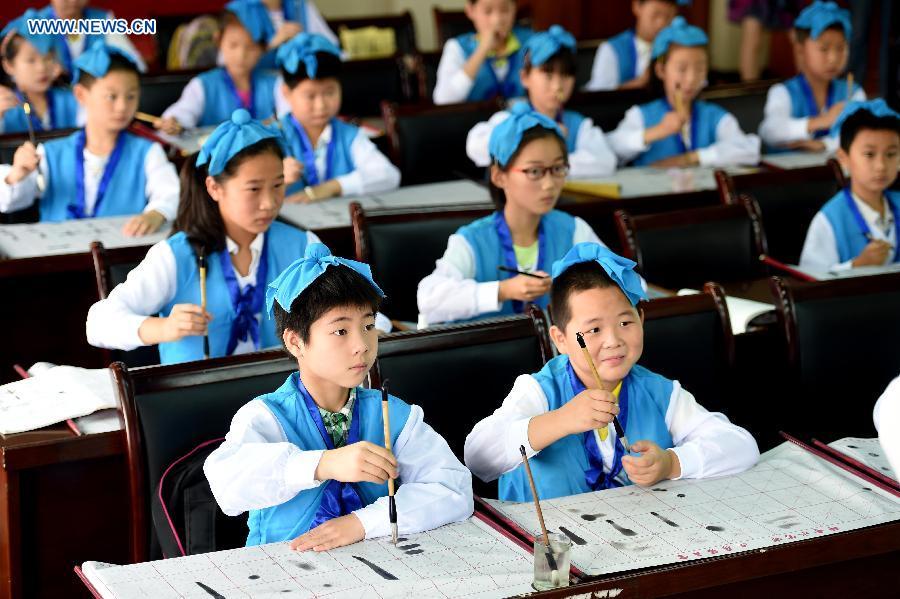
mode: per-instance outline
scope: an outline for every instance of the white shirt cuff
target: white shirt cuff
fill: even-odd
[[[852,259],[845,262],[840,263],[833,266],[829,270],[832,272],[842,272],[850,270],[853,268]]]
[[[362,194],[363,188],[361,176],[358,170],[355,170],[345,175],[335,177],[335,179],[341,186],[342,196],[357,196]]]
[[[492,281],[490,282],[478,283],[476,287],[476,301],[478,313],[481,314],[499,311],[502,306],[498,300],[499,288],[500,281]]]
[[[512,422],[508,433],[515,456],[521,456],[519,448],[524,446],[529,459],[538,453],[530,444],[528,433],[531,418],[527,418]]]
[[[716,163],[717,154],[715,149],[712,146],[696,150],[698,158],[699,164],[702,166],[714,166]]]
[[[315,479],[315,472],[325,450],[302,450],[293,452],[289,457],[285,470],[285,485],[290,490],[294,490],[298,493],[303,490],[315,488],[319,486],[322,482]]]
[[[688,479],[693,478],[698,478],[701,472],[702,456],[699,455],[698,449],[689,445],[680,446],[668,449],[675,453],[679,459],[681,474],[679,479],[684,478]]]

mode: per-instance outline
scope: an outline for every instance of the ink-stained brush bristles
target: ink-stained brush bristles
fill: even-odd
[[[388,478],[389,504],[389,521],[391,526],[392,542],[396,547],[398,541],[398,533],[397,516],[394,479]],[[388,380],[385,380],[382,385],[382,406],[385,446],[388,451],[392,451],[390,431],[389,404],[388,395]]]

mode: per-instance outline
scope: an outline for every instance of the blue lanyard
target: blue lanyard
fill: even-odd
[[[638,53],[637,48],[637,39],[634,31],[631,31],[631,43],[629,46],[631,61],[631,70],[628,79],[619,83],[625,83],[636,78],[637,74]]]
[[[249,103],[244,103],[239,93],[233,80],[227,70],[223,68],[222,71],[224,81],[226,86],[237,102],[238,105],[248,110],[252,118],[256,119],[256,113],[254,103],[254,92],[253,77],[251,73],[250,80]]]
[[[47,110],[50,122],[50,130],[53,130],[57,128],[53,108],[52,96],[49,89],[45,94],[46,100]],[[45,129],[42,121],[36,114],[33,103],[31,105],[31,113],[25,117],[31,121],[33,129],[37,131],[44,131]],[[21,104],[23,104],[27,101],[23,94],[17,89],[13,92]]]
[[[502,212],[496,211],[494,217],[494,226],[500,240],[503,255],[504,265],[510,269],[519,270],[518,262],[515,255],[511,232]],[[538,270],[544,270],[542,263],[546,256],[546,242],[542,218],[539,225],[538,232],[538,253],[537,266]],[[523,302],[511,299],[514,313],[521,313],[525,310]],[[517,276],[513,273],[506,273],[508,279]]]
[[[301,156],[304,166],[303,178],[307,185],[316,186],[321,182],[316,164],[315,155],[315,150],[311,141],[303,128],[296,119],[293,114],[290,114],[290,120],[299,138],[300,144]],[[331,138],[328,144],[326,152],[325,171],[325,181],[333,180],[333,158],[337,141],[337,129],[335,126],[334,119],[332,119],[331,126]]]
[[[875,239],[869,227],[852,197],[849,187],[844,187],[843,193],[851,213],[861,233],[866,239],[867,243]],[[893,214],[895,230],[895,252],[893,262],[900,262],[900,214],[898,214],[898,207],[891,202],[889,196],[885,195],[891,210]]]
[[[588,486],[594,490],[601,490],[622,486],[616,479],[622,470],[622,458],[624,454],[622,443],[614,443],[614,457],[611,471],[607,474],[603,470],[602,456],[593,430],[582,433],[583,441],[588,458],[589,468],[585,475]],[[622,383],[618,398],[619,413],[618,418],[624,431],[627,427],[628,407],[627,377]],[[569,380],[574,392],[573,397],[586,390],[586,388],[574,371],[569,360],[566,367]]]
[[[691,116],[689,126],[690,126],[691,148],[686,148],[683,137],[680,131],[674,135],[676,139],[676,143],[679,149],[679,154],[683,154],[696,149],[698,144],[697,139],[698,131],[699,127],[697,109],[697,103],[693,101],[691,108]],[[667,98],[663,98],[669,111],[674,111],[673,107],[669,103]]]
[[[799,77],[799,81],[806,105],[807,117],[813,117],[818,115],[822,112],[819,108],[816,102],[810,85],[805,76],[801,74]],[[830,109],[834,102],[834,95],[835,91],[833,82],[829,82],[824,110]],[[814,137],[818,138],[824,137],[829,133],[827,128],[815,132]]]
[[[261,312],[267,284],[267,264],[268,237],[266,233],[264,240],[256,277],[256,284],[247,286],[241,292],[227,248],[219,252],[222,270],[228,290],[230,299],[235,315],[232,325],[225,355],[231,355],[237,346],[238,340],[246,341],[249,335],[253,342],[256,350],[260,349],[259,323],[255,315]]]
[[[85,130],[82,129],[76,133],[75,154],[75,173],[76,185],[74,205],[70,203],[67,207],[69,218],[78,219],[87,217],[86,210],[84,172],[84,151],[86,140]],[[110,182],[123,151],[125,139],[125,132],[120,132],[113,150],[104,169],[97,191],[92,215],[100,214],[101,205],[107,191]]]

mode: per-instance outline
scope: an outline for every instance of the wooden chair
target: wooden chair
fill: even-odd
[[[165,110],[179,99],[186,84],[203,70],[192,69],[180,71],[163,71],[156,74],[143,76],[141,80],[141,93],[139,103],[139,110],[159,117]]]
[[[340,31],[345,28],[351,30],[369,27],[394,30],[395,35],[397,54],[413,54],[417,53],[416,33],[413,19],[411,14],[408,10],[400,14],[373,15],[361,17],[328,19],[327,23],[334,33],[340,37]]]
[[[376,116],[380,114],[382,100],[405,104],[416,98],[422,85],[421,80],[422,76],[415,61],[410,62],[400,55],[392,57],[344,61],[339,79],[342,86],[342,102],[341,113],[353,117],[361,117]]]
[[[433,6],[433,14],[435,29],[437,36],[438,44],[441,49],[448,40],[460,35],[474,31],[474,26],[462,10],[443,10],[437,6]]]
[[[598,91],[577,91],[566,105],[567,109],[579,112],[589,117],[605,132],[611,132],[619,125],[627,110],[633,106],[650,101],[654,97],[649,90],[638,89],[634,90]]]
[[[731,84],[722,84],[709,87],[700,93],[700,98],[719,105],[735,116],[745,133],[756,133],[763,119],[764,108],[769,88],[778,81],[768,80]]]

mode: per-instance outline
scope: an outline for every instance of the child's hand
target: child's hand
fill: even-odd
[[[508,300],[516,300],[526,302],[536,300],[549,292],[551,284],[551,278],[548,273],[541,271],[535,271],[533,274],[541,276],[544,278],[537,278],[524,275],[517,275],[511,278],[499,281],[498,301],[501,303]]]
[[[877,239],[868,243],[859,255],[852,262],[852,267],[873,266],[880,266],[884,264],[893,248],[887,241]]]
[[[155,232],[165,223],[166,219],[162,214],[155,210],[151,210],[147,212],[133,217],[127,221],[123,227],[122,232],[125,236],[134,237],[147,235]]]
[[[37,169],[40,160],[35,146],[30,142],[26,142],[16,150],[13,159],[12,167],[9,171],[7,176],[5,182],[10,185],[16,184],[24,179],[32,172]]]
[[[180,134],[183,130],[183,128],[179,122],[173,117],[164,117],[156,120],[154,123],[155,128],[162,131],[167,134],[174,135]]]
[[[289,186],[301,179],[304,171],[304,164],[292,157],[287,157],[283,159],[283,168],[285,180],[285,185]]]
[[[657,126],[662,134],[661,139],[662,138],[681,133],[682,130],[689,120],[685,115],[673,110],[666,113],[660,122]]]
[[[160,342],[171,342],[178,341],[188,336],[197,336],[207,334],[207,324],[213,317],[209,312],[205,312],[200,306],[193,304],[176,304],[167,318],[163,318],[163,323]]]
[[[296,35],[303,31],[302,25],[299,23],[286,20],[271,39],[269,43],[269,48],[274,48],[294,37]]]
[[[672,451],[664,450],[654,442],[643,440],[631,444],[631,452],[643,454],[639,457],[628,455],[622,457],[622,465],[630,480],[636,484],[643,486],[650,486],[664,479],[678,478],[681,474],[680,463],[677,455]]]
[[[595,429],[602,428],[610,424],[619,411],[614,395],[610,392],[597,389],[586,389],[557,410],[564,416],[563,420],[569,427],[568,434],[579,434]]]
[[[333,450],[327,450],[323,453],[315,472],[315,479],[319,481],[332,480],[343,482],[369,482],[377,484],[384,484],[390,478],[398,478],[397,461],[393,454],[385,448],[367,441],[361,441]]]
[[[698,165],[699,163],[699,159],[696,152],[689,152],[661,159],[652,163],[651,166],[657,168],[685,168]]]
[[[785,145],[786,148],[791,150],[821,153],[825,151],[826,147],[823,141],[814,139],[810,140],[801,140],[789,143]]]
[[[18,100],[12,90],[5,86],[0,86],[0,118],[8,110],[18,105]]]
[[[365,538],[365,529],[357,516],[351,513],[325,522],[290,542],[290,549],[301,552],[311,549],[315,551],[324,551],[355,543]]]

